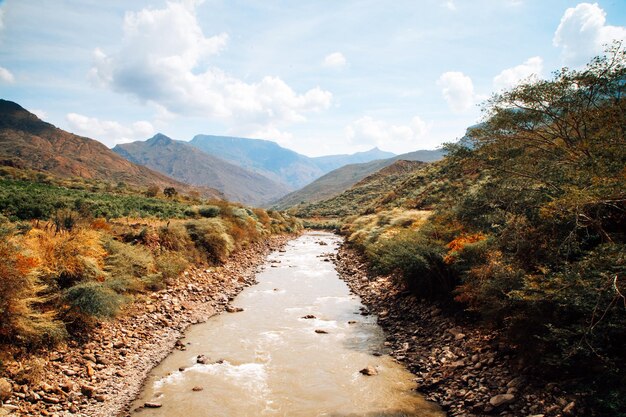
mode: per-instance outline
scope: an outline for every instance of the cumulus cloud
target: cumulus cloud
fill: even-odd
[[[554,45],[561,48],[564,61],[569,65],[579,66],[584,64],[591,58],[603,52],[605,44],[609,44],[614,40],[626,40],[626,28],[622,26],[614,26],[606,25],[606,12],[595,3],[581,3],[574,7],[566,10],[554,35],[553,40]]]
[[[460,72],[449,71],[442,74],[437,81],[437,85],[441,87],[443,96],[451,110],[458,113],[463,112],[471,108],[476,101],[473,83],[470,77]]]
[[[522,64],[504,70],[493,79],[493,83],[495,90],[507,89],[515,86],[527,78],[534,76],[539,77],[543,70],[543,61],[541,57],[537,56],[530,58]]]
[[[346,127],[345,132],[346,137],[351,143],[361,145],[372,146],[376,146],[389,151],[402,152],[408,147],[412,147],[416,150],[434,145],[427,141],[426,137],[430,129],[430,125],[418,116],[413,117],[409,123],[405,125],[394,125],[384,121],[375,119],[369,116],[365,116],[356,120]]]
[[[75,113],[67,113],[66,119],[70,131],[80,135],[89,137],[100,141],[109,146],[141,139],[145,139],[154,135],[155,130],[152,124],[146,121],[138,121],[133,123],[129,126],[125,126],[115,121],[105,121]]]
[[[16,80],[15,79],[14,75],[7,69],[3,67],[0,67],[0,81],[6,83],[12,83]]]
[[[329,68],[340,68],[344,67],[347,63],[345,56],[340,52],[335,52],[330,54],[325,57],[323,62],[323,66]]]
[[[164,9],[145,9],[135,13],[130,11],[124,18],[122,45],[116,53],[108,54],[98,48],[94,52],[94,65],[90,73],[91,78],[99,84],[119,92],[129,94],[145,102],[156,104],[172,114],[206,117],[223,121],[230,125],[251,131],[260,128],[276,128],[281,125],[305,120],[305,113],[326,109],[331,105],[332,94],[317,87],[299,94],[278,77],[267,76],[256,82],[245,82],[209,64],[209,60],[225,48],[228,41],[228,35],[224,33],[206,38],[197,21],[195,10],[196,1],[180,2],[168,2]]]

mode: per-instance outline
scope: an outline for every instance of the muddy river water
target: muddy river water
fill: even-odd
[[[384,353],[384,335],[373,316],[360,315],[360,299],[351,293],[325,255],[336,252],[340,239],[331,234],[314,232],[304,235],[290,242],[283,251],[270,254],[263,269],[257,276],[258,284],[246,289],[232,301],[233,306],[243,308],[242,312],[222,314],[190,328],[185,335],[186,351],[175,351],[153,370],[133,408],[136,416],[198,417],[203,416],[228,417],[257,417],[262,416],[313,417],[320,416],[349,417],[408,416],[443,417],[443,413],[412,391],[415,385],[411,374]],[[378,374],[369,377],[359,372],[366,367],[374,368]],[[161,408],[141,408],[147,402],[162,404]],[[200,354],[207,358],[204,364],[196,362]]]

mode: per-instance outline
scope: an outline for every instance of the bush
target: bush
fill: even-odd
[[[210,218],[217,217],[221,214],[221,210],[218,206],[212,205],[205,205],[207,206],[202,206],[198,208],[198,214],[203,217],[206,218]]]
[[[410,288],[420,295],[429,297],[449,294],[454,287],[455,280],[453,275],[443,260],[444,249],[427,241],[418,231],[405,230],[389,238],[379,240],[376,244],[369,246],[366,252],[371,261],[375,271],[386,274],[398,271],[404,276]]]
[[[223,221],[216,219],[203,219],[187,222],[185,225],[189,236],[199,250],[205,255],[208,262],[215,264],[224,262],[235,247],[233,239],[228,233]]]
[[[23,254],[9,239],[9,235],[0,235],[0,340],[12,343],[37,344],[56,341],[64,337],[65,333],[63,324],[56,319],[53,311],[47,312],[42,309],[45,299],[40,295],[47,288],[38,282],[35,273],[37,260]]]
[[[71,313],[77,314],[78,316],[89,320],[93,317],[100,318],[112,318],[117,314],[125,299],[110,288],[99,282],[84,282],[73,286],[65,291],[64,297],[71,309]]]
[[[182,254],[175,253],[171,252],[166,252],[159,255],[156,259],[156,264],[157,270],[161,273],[164,280],[166,281],[177,278],[179,275],[189,267],[189,262],[184,258]]]
[[[56,233],[50,229],[43,230],[39,229],[33,229],[26,236],[26,244],[39,263],[38,273],[45,284],[63,289],[71,286],[75,283],[84,280],[103,280],[105,275],[102,270],[103,260],[106,253],[102,246],[100,232],[81,228],[77,228],[69,232],[62,232]]]
[[[111,239],[103,244],[108,253],[105,262],[104,270],[108,273],[109,277],[106,280],[107,286],[119,293],[126,292],[138,292],[143,290],[143,279],[147,276],[155,272],[154,260],[149,250],[141,246],[127,244]]]

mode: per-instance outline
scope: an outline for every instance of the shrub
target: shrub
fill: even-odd
[[[89,320],[92,318],[112,318],[117,314],[124,300],[124,298],[102,283],[89,281],[77,284],[66,290],[64,296],[65,300],[69,305],[72,313],[76,314],[80,317]]]
[[[374,270],[381,273],[389,273],[398,271],[403,275],[411,289],[423,296],[445,295],[450,293],[455,283],[454,276],[443,261],[444,249],[426,240],[417,231],[405,230],[390,238],[382,239],[369,247],[366,252],[372,263]]]
[[[0,339],[14,343],[37,344],[56,341],[64,337],[64,328],[62,323],[57,320],[53,311],[46,312],[42,310],[45,299],[40,294],[47,288],[38,282],[35,273],[37,259],[22,254],[18,247],[8,239],[8,235],[2,235],[0,241]]]
[[[106,281],[108,286],[118,292],[137,292],[143,290],[143,278],[151,274],[155,271],[154,260],[149,250],[142,246],[127,244],[111,239],[105,242],[104,247],[107,251],[108,255],[105,260],[105,265],[104,269],[109,275]]]
[[[189,262],[184,258],[182,254],[175,253],[171,252],[166,252],[159,255],[156,259],[156,264],[157,270],[161,273],[164,280],[166,281],[177,278],[182,272],[188,268]]]
[[[195,244],[198,249],[206,256],[207,261],[214,263],[223,263],[235,247],[233,239],[228,233],[223,221],[216,219],[203,219],[187,222],[185,225],[189,236]]]
[[[203,217],[206,218],[210,218],[217,217],[220,215],[221,211],[220,207],[213,205],[205,205],[207,206],[202,206],[198,208],[198,214]]]
[[[49,229],[44,230],[34,229],[27,234],[25,240],[27,245],[39,262],[38,274],[45,284],[58,287],[62,289],[67,288],[79,281],[86,280],[102,280],[105,275],[101,268],[103,264],[103,259],[106,253],[102,246],[100,232],[81,228],[77,228],[69,232],[62,232],[56,233]]]

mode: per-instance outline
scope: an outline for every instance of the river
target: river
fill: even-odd
[[[376,323],[376,316],[361,315],[362,304],[339,277],[327,255],[336,251],[341,239],[329,233],[310,232],[288,243],[283,252],[270,253],[263,269],[257,276],[258,284],[246,289],[231,303],[244,311],[218,315],[201,324],[190,327],[183,338],[186,350],[176,350],[151,372],[143,391],[133,405],[132,415],[142,416],[195,417],[203,416],[230,417],[310,417],[321,416],[344,417],[392,417],[408,416],[441,417],[446,414],[414,392],[413,376],[384,352],[384,333]],[[376,375],[364,375],[359,371],[368,367],[376,371]],[[161,408],[143,408],[145,402],[161,404]],[[205,363],[196,363],[199,355],[206,357]]]

